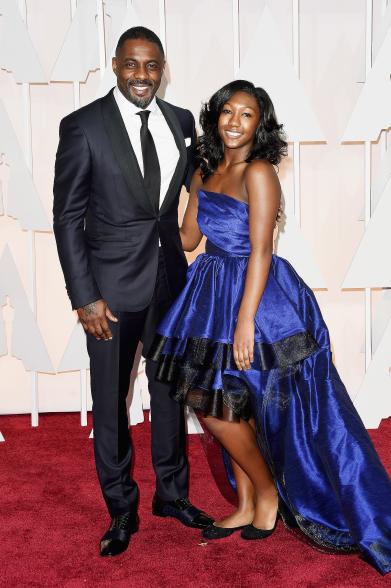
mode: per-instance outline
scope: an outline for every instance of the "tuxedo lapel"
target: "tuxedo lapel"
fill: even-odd
[[[113,89],[102,100],[102,114],[106,131],[110,139],[111,145],[117,161],[127,184],[130,192],[146,212],[155,216],[156,214],[152,202],[151,202],[145,189],[143,177],[123,120],[113,94]]]
[[[179,159],[168,189],[160,209],[160,214],[163,214],[169,207],[172,201],[176,196],[184,175],[187,163],[187,154],[184,135],[180,123],[172,110],[168,104],[162,100],[156,97],[157,104],[166,120],[169,127],[174,137],[179,153]]]

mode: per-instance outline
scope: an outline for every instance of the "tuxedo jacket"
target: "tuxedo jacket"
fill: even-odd
[[[155,208],[145,189],[143,177],[112,90],[108,95],[68,115],[60,122],[60,137],[55,167],[53,216],[55,234],[59,256],[65,279],[67,291],[74,310],[103,297],[113,310],[134,312],[146,308],[152,299],[157,275],[159,238],[161,243],[171,297],[175,298],[184,285],[187,265],[181,244],[178,223],[178,203],[182,184],[188,188],[194,168],[195,141],[196,137],[194,119],[190,111],[177,107],[157,98],[157,103],[169,126],[179,151],[179,159],[169,187],[159,210]]]

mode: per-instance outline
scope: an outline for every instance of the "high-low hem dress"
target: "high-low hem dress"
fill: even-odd
[[[254,360],[249,370],[238,371],[233,356],[233,341],[238,313],[243,293],[250,249],[248,204],[225,194],[199,190],[198,222],[201,232],[207,237],[206,252],[198,256],[188,270],[186,285],[159,327],[150,357],[158,362],[158,379],[171,384],[175,398],[207,414],[218,416],[229,413],[233,418],[255,418],[259,447],[273,475],[279,494],[281,515],[286,526],[298,528],[322,549],[348,553],[358,551],[383,575],[391,571],[391,482],[375,450],[367,432],[333,364],[328,331],[313,293],[286,260],[273,255],[267,283],[255,317]],[[228,478],[234,484],[229,458],[225,460]]]

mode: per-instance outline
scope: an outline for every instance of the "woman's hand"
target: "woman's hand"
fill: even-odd
[[[239,317],[236,327],[234,337],[233,350],[235,362],[239,370],[246,370],[251,368],[251,363],[254,359],[254,319],[240,319]]]

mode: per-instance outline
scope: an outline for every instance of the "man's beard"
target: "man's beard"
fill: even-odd
[[[142,98],[136,97],[130,94],[129,95],[129,99],[135,106],[139,108],[144,109],[149,105],[152,100],[153,96],[149,97]]]
[[[147,96],[143,97],[139,97],[131,93],[131,88],[138,85],[142,86],[143,85],[148,85],[153,90],[153,84],[135,84],[127,83],[127,96],[130,102],[132,102],[135,106],[139,108],[144,109],[149,105],[152,100],[154,96],[154,92]]]

